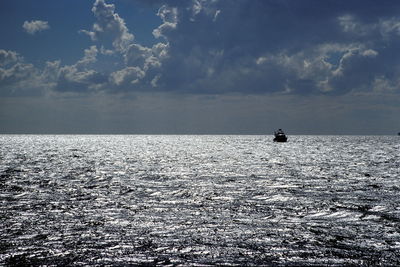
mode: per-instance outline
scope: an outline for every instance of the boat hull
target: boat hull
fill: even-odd
[[[287,142],[287,137],[285,136],[277,136],[272,140],[275,142]]]

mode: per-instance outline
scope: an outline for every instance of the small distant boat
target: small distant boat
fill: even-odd
[[[279,131],[275,131],[274,136],[274,137],[273,141],[276,142],[287,142],[287,137],[283,131],[282,129],[277,130]]]

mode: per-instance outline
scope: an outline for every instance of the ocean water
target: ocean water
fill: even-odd
[[[261,266],[400,266],[400,138],[396,136],[289,136],[288,143],[274,143],[271,136],[221,136],[69,135],[0,135],[0,266],[133,266],[137,265],[202,266],[214,265]]]

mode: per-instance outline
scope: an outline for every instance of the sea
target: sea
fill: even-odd
[[[289,136],[287,143],[274,143],[270,135],[0,135],[0,266],[400,266],[400,136],[315,136],[297,135]]]

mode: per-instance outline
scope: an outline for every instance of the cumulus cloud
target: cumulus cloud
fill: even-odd
[[[227,93],[232,92],[253,93],[342,94],[359,90],[372,90],[377,77],[383,76],[389,79],[399,73],[398,63],[388,57],[389,52],[394,53],[393,57],[399,59],[399,54],[393,48],[398,41],[399,21],[393,8],[393,2],[388,6],[382,6],[368,0],[369,6],[359,6],[355,0],[345,5],[329,0],[322,3],[315,1],[310,4],[293,1],[283,2],[260,1],[195,0],[182,2],[156,1],[161,7],[158,14],[164,23],[152,32],[155,37],[167,40],[169,57],[163,62],[157,82],[159,88],[174,89],[197,93]],[[388,67],[382,68],[386,63],[393,69],[387,73]]]
[[[60,68],[59,73],[57,79],[57,85],[56,89],[61,92],[73,92],[84,93],[92,91],[96,91],[107,81],[107,77],[101,73],[94,70],[81,70],[75,65],[70,66],[65,66]]]
[[[82,65],[84,66],[97,61],[97,58],[98,50],[96,46],[92,46],[88,49],[85,49],[84,52],[84,57],[76,63],[78,64],[76,65]]]
[[[26,63],[23,58],[17,53],[13,51],[0,50],[0,95],[9,95],[32,94],[37,94],[39,90],[38,89],[42,83],[39,70],[32,64]],[[34,89],[36,90],[29,90]]]
[[[16,63],[16,64],[7,69],[0,69],[0,75],[1,85],[3,86],[7,85],[22,84],[27,82],[33,77],[36,72],[35,68],[32,64]]]
[[[15,51],[8,51],[1,49],[0,50],[0,66],[4,66],[10,64],[10,63],[14,63],[22,59],[21,58]]]
[[[351,34],[356,37],[362,36],[368,39],[384,38],[386,41],[391,38],[400,36],[400,17],[396,16],[387,18],[387,17],[380,18],[375,21],[364,22],[359,18],[358,18],[353,15],[346,14],[338,17],[338,21],[344,32]]]
[[[53,86],[56,91],[61,92],[71,92],[84,93],[97,91],[107,84],[108,79],[107,74],[95,70],[90,66],[97,61],[98,50],[96,46],[92,46],[84,50],[84,56],[74,64],[72,65],[61,66],[60,61],[48,62],[44,74],[50,79],[54,81]]]
[[[100,40],[106,42],[111,41],[113,47],[118,51],[125,51],[128,47],[130,43],[134,40],[134,35],[130,33],[126,25],[124,20],[115,12],[115,4],[108,4],[103,0],[96,0],[93,6],[92,10],[97,20],[93,26],[92,31],[82,30],[81,32],[85,33],[90,36],[93,41],[97,41]]]
[[[165,5],[163,5],[159,10],[157,15],[162,19],[163,23],[158,28],[153,31],[153,35],[157,38],[163,37],[167,39],[167,34],[175,29],[177,25],[178,21],[178,9],[175,7],[169,7]]]
[[[34,21],[25,21],[22,27],[28,33],[32,35],[36,34],[35,33],[50,29],[50,27],[47,21],[36,20]]]
[[[138,44],[133,44],[131,45],[130,45],[125,55],[125,60],[127,65],[130,66],[139,66],[143,68],[145,66],[147,58],[151,57],[152,52],[150,48],[145,47]]]
[[[384,93],[388,93],[386,92],[392,93],[398,91],[400,91],[400,80],[399,78],[395,79],[387,79],[384,75],[376,77],[375,78],[373,82],[373,92]]]
[[[116,85],[119,86],[128,84],[134,84],[138,83],[141,78],[143,78],[145,74],[140,68],[136,67],[127,67],[127,68],[111,73],[110,78],[111,82]]]
[[[41,77],[47,77],[49,86],[59,91],[89,92],[96,91],[118,92],[125,91],[172,91],[196,94],[221,94],[232,93],[255,94],[343,94],[360,91],[373,91],[398,92],[400,71],[400,54],[397,50],[400,43],[400,18],[396,10],[400,10],[400,5],[390,0],[386,6],[371,0],[364,0],[361,6],[359,0],[351,0],[343,4],[333,0],[304,2],[300,1],[230,0],[192,0],[188,1],[168,0],[136,0],[137,2],[158,7],[157,15],[162,21],[153,31],[154,45],[146,46],[137,42],[124,20],[116,11],[116,6],[103,0],[95,0],[92,9],[95,20],[91,30],[82,30],[95,44],[84,50],[83,57],[74,64],[63,66],[60,61],[49,62],[41,73]],[[8,51],[0,51],[0,66],[20,62],[18,54]]]
[[[102,86],[109,91],[116,90],[116,91],[125,90],[137,90],[146,87],[138,84],[141,83],[146,84],[152,88],[154,84],[154,78],[160,76],[153,70],[160,68],[164,59],[168,58],[168,42],[163,40],[153,45],[153,47],[147,47],[135,42],[134,36],[129,30],[125,22],[115,10],[115,5],[111,4],[107,4],[104,0],[96,0],[93,6],[92,11],[96,19],[91,31],[83,30],[80,31],[90,36],[91,40],[100,44],[100,50],[94,47],[85,51],[85,57],[75,65],[79,65],[96,62],[98,53],[105,56],[118,56],[123,59],[118,68],[105,75],[109,76],[108,80],[109,84]],[[159,14],[165,23],[172,23],[176,19],[173,14],[168,14],[167,7],[161,7]],[[160,25],[160,38],[164,29],[168,26],[163,27]]]

